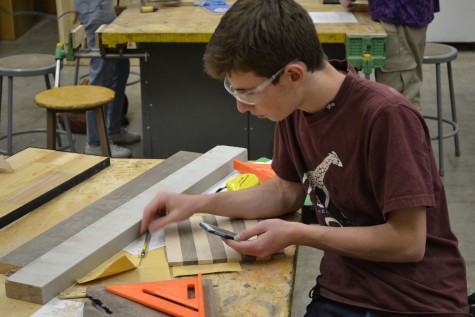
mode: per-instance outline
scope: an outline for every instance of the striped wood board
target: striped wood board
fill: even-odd
[[[6,159],[14,171],[10,173],[0,173],[0,228],[5,226],[25,215],[36,208],[110,165],[110,158],[104,157],[35,148],[28,148]]]
[[[243,255],[238,253],[233,249],[227,246],[218,236],[208,233],[199,226],[199,222],[204,222],[218,226],[224,229],[238,233],[257,224],[258,220],[252,220],[232,219],[225,217],[210,215],[204,215],[200,216],[194,216],[186,220],[176,223],[168,225],[165,229],[165,240],[168,265],[172,266],[238,262],[245,262],[266,260],[283,256],[283,251],[275,254],[268,258],[257,258],[253,256]]]

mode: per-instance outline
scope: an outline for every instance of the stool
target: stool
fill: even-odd
[[[46,129],[33,129],[13,132],[13,77],[26,77],[43,75],[45,80],[46,88],[49,89],[51,88],[49,77],[50,74],[55,74],[56,63],[55,60],[55,56],[46,54],[20,54],[22,55],[17,55],[0,58],[0,109],[1,111],[2,92],[3,78],[5,75],[8,79],[8,97],[7,120],[7,132],[6,136],[1,137],[0,140],[7,138],[7,147],[6,151],[0,150],[0,152],[4,152],[9,156],[13,154],[13,136],[15,135],[31,133],[46,132]],[[72,141],[72,137],[70,133],[68,133],[69,142],[72,149],[74,148]],[[58,141],[60,144],[60,140],[58,137]]]
[[[95,112],[97,122],[98,126],[99,138],[103,155],[110,157],[111,154],[104,113],[103,106],[114,99],[114,93],[111,89],[99,86],[85,85],[73,86],[57,87],[41,92],[35,96],[35,103],[39,106],[47,109],[47,147],[50,149],[55,149],[56,126],[57,124],[56,117],[56,113],[63,112],[85,111],[90,110]]]
[[[457,58],[457,49],[449,45],[434,43],[426,43],[423,59],[423,64],[435,64],[436,68],[437,116],[430,116],[424,115],[424,118],[438,121],[437,122],[437,136],[432,137],[432,140],[438,140],[439,152],[439,172],[440,176],[444,176],[444,166],[443,143],[443,139],[451,137],[454,137],[455,147],[455,155],[460,157],[459,135],[459,128],[457,118],[453,82],[451,62]],[[451,120],[443,117],[442,112],[441,84],[440,75],[440,64],[445,62],[447,66],[450,100],[452,117]],[[453,127],[452,131],[444,134],[443,129],[443,123],[449,124]]]

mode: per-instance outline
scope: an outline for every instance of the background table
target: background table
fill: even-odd
[[[222,82],[210,78],[203,70],[202,57],[206,46],[221,18],[221,15],[211,14],[199,7],[192,6],[164,7],[154,13],[140,13],[139,7],[131,5],[112,23],[101,30],[101,41],[103,46],[113,46],[126,43],[136,43],[140,49],[144,49],[149,53],[149,57],[140,61],[143,126],[144,157],[155,158],[166,158],[180,150],[204,152],[217,145],[230,145],[248,148],[250,159],[272,156],[274,123],[254,117],[248,113],[242,114],[237,111],[235,99],[225,91]],[[357,48],[356,54],[360,59],[367,47],[375,46],[371,39],[383,39],[379,42],[384,46],[386,35],[380,25],[372,21],[367,12],[355,12],[359,23],[318,24],[316,28],[326,53],[330,58],[343,59],[349,54],[348,45]],[[343,11],[340,5],[324,5],[318,0],[298,0],[309,12],[318,11]]]

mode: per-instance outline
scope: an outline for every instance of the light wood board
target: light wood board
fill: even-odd
[[[0,173],[0,228],[5,226],[25,215],[39,206],[107,167],[110,165],[110,158],[97,156],[35,148],[28,148],[8,158],[7,161],[14,170],[12,173]]]
[[[143,208],[155,195],[159,191],[165,190],[179,193],[198,194],[202,192],[230,173],[233,169],[233,159],[247,160],[247,150],[242,148],[218,146],[204,154],[163,180],[116,209],[37,259],[9,277],[6,282],[5,287],[7,297],[43,304],[50,300],[60,292],[73,284],[76,279],[84,275],[138,237]]]
[[[225,244],[220,237],[213,234],[208,233],[198,225],[202,222],[217,226],[229,231],[239,233],[257,224],[258,220],[246,220],[210,215],[197,215],[181,222],[168,225],[165,229],[165,236],[167,260],[170,266],[205,264],[239,262],[247,262],[267,260],[283,256],[282,252],[274,254],[272,257],[262,258],[240,254]]]
[[[82,209],[70,217],[64,220],[53,227],[6,254],[0,258],[0,273],[4,273],[24,267],[63,242],[87,227],[113,210],[136,196],[147,189],[200,156],[200,154],[196,153],[181,151],[167,159],[148,171],[100,199]]]

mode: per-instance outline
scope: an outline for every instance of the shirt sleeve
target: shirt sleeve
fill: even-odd
[[[369,175],[373,188],[375,197],[384,213],[399,209],[421,206],[431,206],[435,205],[432,176],[432,166],[434,162],[429,133],[423,118],[412,109],[404,107],[388,107],[377,116],[373,123],[372,132],[370,136],[368,154]]]

